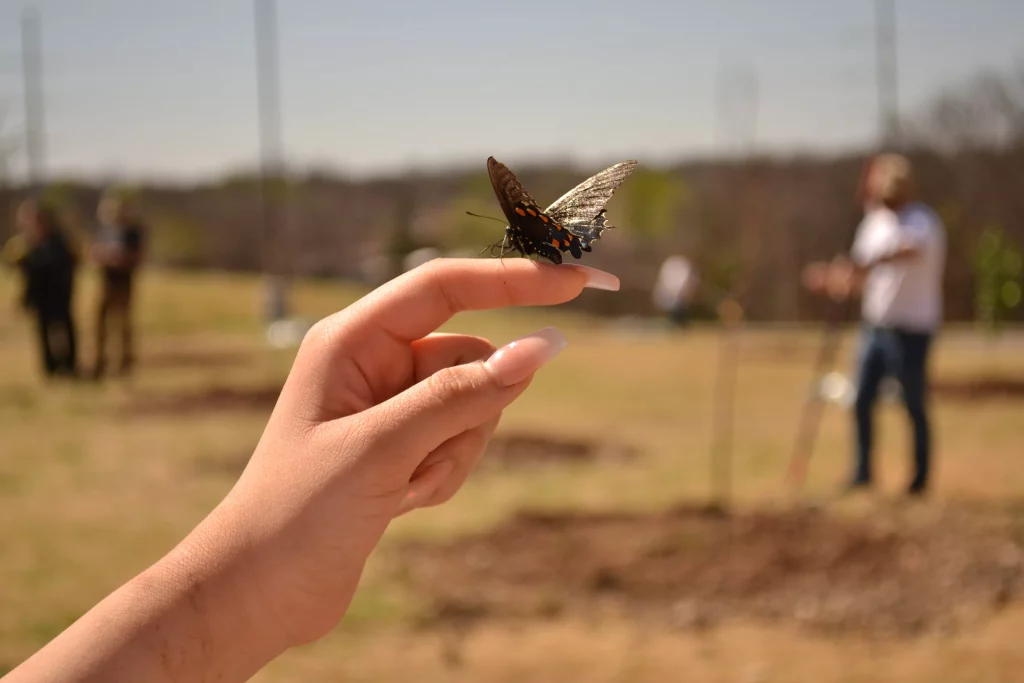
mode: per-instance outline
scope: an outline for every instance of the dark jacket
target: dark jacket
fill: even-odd
[[[71,305],[74,276],[78,261],[77,255],[65,236],[58,232],[52,232],[40,242],[27,247],[16,263],[22,272],[25,285],[23,299],[24,307],[33,309],[42,313],[67,310]]]

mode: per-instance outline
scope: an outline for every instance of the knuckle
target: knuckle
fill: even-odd
[[[481,337],[477,337],[481,349],[488,357],[494,353],[497,349],[496,345],[489,340]]]
[[[462,366],[445,368],[431,375],[427,380],[427,387],[430,392],[443,400],[463,394],[472,392],[478,382],[473,380],[469,373]]]
[[[450,266],[446,263],[444,259],[434,259],[418,266],[409,272],[409,277],[421,286],[436,286],[444,280],[445,273]]]
[[[330,346],[337,335],[338,327],[338,323],[334,316],[329,316],[319,320],[311,326],[304,336],[300,346],[310,348],[318,348]]]

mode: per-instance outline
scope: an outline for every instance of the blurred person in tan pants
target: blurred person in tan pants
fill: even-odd
[[[143,259],[143,227],[136,215],[134,207],[125,194],[115,191],[109,191],[101,198],[97,211],[100,231],[92,253],[94,261],[101,267],[102,279],[101,296],[96,316],[96,358],[93,372],[96,379],[105,375],[107,360],[107,332],[112,320],[116,320],[121,336],[121,361],[119,370],[122,375],[130,373],[134,360],[134,338],[132,305],[135,274]]]
[[[837,300],[859,295],[862,302],[863,333],[857,374],[855,408],[856,466],[848,488],[870,487],[873,479],[871,458],[874,438],[874,409],[882,381],[888,376],[898,381],[913,431],[913,458],[915,472],[906,492],[918,496],[927,490],[931,459],[931,431],[927,402],[927,364],[931,343],[942,321],[942,285],[946,254],[945,230],[940,219],[927,205],[915,200],[911,165],[905,157],[884,153],[873,160],[865,178],[865,217],[860,225],[849,257],[839,257],[829,264],[813,263],[804,272],[804,284],[813,291],[827,293]]]

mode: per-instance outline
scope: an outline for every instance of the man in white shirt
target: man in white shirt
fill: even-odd
[[[856,467],[850,484],[852,488],[867,487],[872,483],[871,455],[874,432],[874,408],[882,380],[888,376],[898,380],[913,429],[915,474],[907,490],[910,495],[920,495],[927,489],[931,452],[931,436],[927,407],[927,364],[929,348],[942,320],[942,284],[946,255],[946,241],[942,222],[930,208],[914,199],[911,166],[903,156],[884,153],[873,161],[866,177],[867,209],[854,241],[850,259],[837,259],[823,271],[823,276],[806,278],[811,289],[829,291],[835,299],[860,293],[862,300],[863,339],[859,361],[855,407],[856,436]]]

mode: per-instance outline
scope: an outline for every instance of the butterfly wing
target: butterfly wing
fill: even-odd
[[[565,194],[548,207],[546,214],[581,240],[584,251],[591,251],[591,243],[599,238],[604,231],[615,227],[607,223],[605,216],[605,206],[619,186],[634,169],[638,162],[634,160],[629,160],[614,165],[587,179]]]
[[[507,167],[492,156],[487,159],[488,172],[491,183],[504,214],[510,225],[515,222],[518,216],[514,211],[515,205],[520,203],[532,206],[537,204],[522,186],[516,177]]]
[[[578,259],[584,250],[581,240],[564,226],[544,213],[515,176],[505,165],[490,156],[488,162],[488,172],[493,188],[508,222],[507,236],[513,248],[517,249],[525,255],[538,254],[557,264],[562,262],[561,252],[569,251]]]

